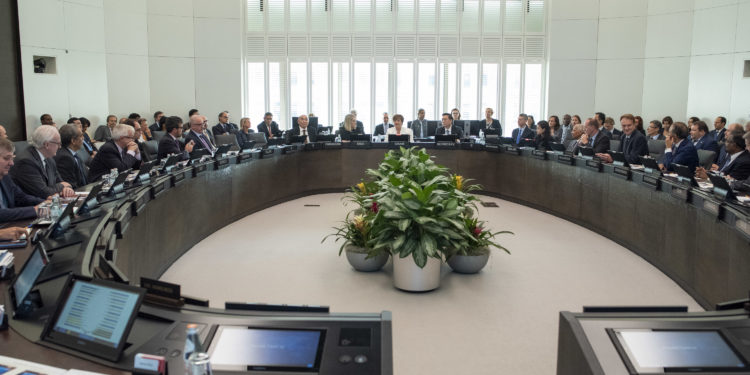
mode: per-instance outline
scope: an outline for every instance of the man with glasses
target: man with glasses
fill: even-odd
[[[33,133],[31,139],[31,146],[20,152],[19,158],[10,172],[14,182],[26,193],[44,199],[58,193],[65,198],[75,195],[70,183],[63,181],[58,171],[54,158],[61,146],[60,134],[56,128],[50,125],[40,125]]]
[[[40,198],[26,194],[14,183],[12,177],[8,175],[10,170],[14,165],[14,154],[15,148],[13,143],[6,139],[0,139],[0,222],[6,222],[37,218],[38,206],[45,201]]]
[[[133,126],[122,124],[117,124],[112,131],[112,139],[101,146],[97,155],[91,160],[88,182],[96,181],[104,175],[109,173],[112,168],[116,168],[120,172],[130,169],[136,169],[140,166],[141,160],[141,155],[138,145],[135,141],[135,130]]]
[[[185,140],[187,142],[193,141],[194,145],[194,150],[204,149],[208,150],[212,155],[215,150],[213,144],[208,136],[205,131],[203,118],[200,114],[191,116],[189,121],[190,127],[190,132],[186,135]]]
[[[665,136],[663,134],[661,122],[657,120],[652,120],[649,124],[648,128],[646,130],[648,139],[657,140],[665,140]]]

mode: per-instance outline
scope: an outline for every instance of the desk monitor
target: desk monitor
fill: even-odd
[[[714,188],[714,192],[720,193],[720,194],[725,200],[729,200],[736,201],[737,198],[727,180],[722,176],[712,173],[707,173],[708,176]]]
[[[162,171],[164,171],[168,168],[175,165],[176,164],[181,160],[182,155],[180,154],[172,154],[167,157],[162,165]]]
[[[124,184],[127,179],[131,173],[132,169],[126,169],[128,170],[121,171],[116,178],[112,184],[109,191],[110,194],[116,194],[122,192],[124,189]]]
[[[223,144],[218,146],[214,153],[214,156],[217,157],[221,156],[225,154],[231,149],[232,145],[233,144]]]
[[[404,135],[388,134],[388,142],[404,142],[408,143],[409,141],[409,135]]]
[[[646,329],[606,329],[609,335],[631,375],[648,374],[681,373],[719,373],[748,372],[748,363],[719,330],[668,330]]]
[[[453,142],[455,143],[458,138],[458,134],[452,134],[448,135],[442,134],[444,135],[436,135],[435,138],[435,143],[449,142]]]
[[[352,134],[350,140],[353,142],[360,141],[369,142],[372,140],[372,136],[369,134]]]
[[[618,163],[619,163],[624,166],[628,167],[629,165],[625,157],[625,154],[621,152],[609,150],[608,153],[612,158],[613,162]]]
[[[673,164],[675,171],[679,177],[683,181],[688,181],[691,186],[698,186],[697,182],[694,177],[694,173],[687,166],[678,164]]]
[[[73,201],[69,202],[58,218],[53,222],[47,230],[46,234],[46,238],[50,239],[54,239],[60,237],[70,226],[71,222],[71,218],[73,214],[73,209],[76,203],[80,197],[76,197]]]
[[[267,146],[279,146],[284,144],[285,140],[285,138],[283,137],[275,137],[267,140]]]
[[[104,280],[90,279],[81,276],[71,275],[66,282],[58,302],[54,315],[47,321],[42,336],[43,340],[114,362],[118,361],[125,346],[127,338],[145,293],[145,289]]]
[[[139,168],[138,175],[149,174],[152,168],[157,164],[157,160],[152,160],[141,164]]]
[[[644,156],[640,156],[640,160],[642,164],[645,168],[649,168],[656,171],[659,171],[659,167],[657,162],[656,159],[650,157]]]
[[[595,154],[593,148],[589,147],[579,147],[580,154],[584,156],[591,157],[593,157]]]
[[[335,142],[336,136],[336,135],[331,134],[329,135],[318,135],[316,138],[316,142]]]
[[[326,331],[322,329],[288,329],[222,325],[217,330],[208,350],[213,370],[240,372],[259,371],[278,371],[306,373],[317,373],[320,367]]]
[[[28,259],[14,279],[9,289],[15,313],[14,316],[21,317],[33,309],[30,302],[27,298],[31,292],[40,275],[48,263],[48,259],[42,247],[37,245],[32,251]]]
[[[306,139],[306,136],[298,135],[294,135],[289,137],[289,144],[293,144],[297,143],[297,144],[301,143],[305,143]]]
[[[551,150],[554,151],[560,152],[564,152],[566,149],[565,145],[561,143],[551,143],[550,146]]]
[[[194,151],[190,152],[189,156],[191,161],[194,160],[199,160],[204,156],[208,155],[209,157],[211,153],[208,149],[202,148],[199,149],[194,149]]]
[[[79,215],[83,215],[90,212],[98,203],[98,196],[101,191],[103,187],[103,182],[95,185],[88,193],[84,199],[77,213]]]

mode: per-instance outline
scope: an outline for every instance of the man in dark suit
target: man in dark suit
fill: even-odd
[[[208,136],[204,132],[203,121],[203,117],[200,115],[193,115],[190,119],[190,131],[185,137],[185,142],[194,142],[193,150],[207,149],[212,155],[214,153],[215,149]]]
[[[609,133],[609,138],[612,139],[619,140],[623,133],[622,131],[615,128],[615,124],[613,119],[611,117],[607,117],[605,120],[603,128],[603,129],[600,130],[606,133]]]
[[[411,129],[415,138],[426,138],[430,136],[434,136],[437,129],[430,125],[425,118],[425,111],[422,107],[418,111],[418,118],[412,121],[410,125],[410,129]]]
[[[150,131],[160,131],[162,130],[162,126],[160,121],[161,119],[164,115],[162,111],[158,111],[154,113],[154,123],[149,126]]]
[[[725,117],[720,116],[715,119],[714,124],[714,129],[709,134],[710,137],[714,138],[715,141],[720,144],[725,140],[726,130],[725,126],[727,121]]]
[[[646,138],[643,134],[636,130],[635,121],[635,117],[631,114],[625,114],[620,117],[622,132],[622,136],[620,139],[620,143],[617,151],[623,153],[628,164],[640,164],[640,156],[648,155],[648,146]],[[613,162],[612,157],[606,153],[601,153],[596,155],[603,161],[609,163]]]
[[[116,168],[120,172],[130,169],[137,169],[141,163],[141,157],[138,145],[134,139],[135,135],[135,131],[134,127],[124,124],[117,124],[112,131],[112,139],[100,147],[99,151],[90,164],[89,179],[90,182],[97,181],[105,174],[109,173],[112,168]]]
[[[461,142],[459,141],[463,136],[463,130],[459,127],[453,127],[453,119],[451,113],[443,113],[441,121],[443,125],[436,130],[436,135],[449,135],[453,134],[457,135],[456,142]]]
[[[652,120],[646,130],[647,139],[658,140],[665,140],[662,129],[662,125],[660,121],[656,120]]]
[[[726,149],[726,147],[723,143],[720,147],[716,162],[716,163],[711,166],[711,170],[718,170],[722,166],[723,166],[729,157],[729,155]],[[744,133],[741,125],[737,123],[733,123],[728,126],[727,125],[725,138],[730,137],[735,134],[743,135]]]
[[[596,119],[587,119],[585,126],[585,134],[581,136],[577,146],[574,151],[574,154],[578,154],[579,149],[582,147],[588,147],[592,148],[595,154],[601,154],[605,153],[609,150],[610,146],[609,138],[599,131],[599,127]]]
[[[25,193],[44,199],[58,193],[65,198],[75,195],[70,183],[63,181],[58,172],[56,164],[53,158],[56,154],[61,145],[59,132],[56,128],[49,125],[40,125],[33,133],[31,139],[32,146],[21,152],[19,158],[10,172],[14,181]]]
[[[297,125],[287,132],[288,142],[292,136],[305,136],[306,138],[305,143],[316,142],[317,138],[317,129],[313,127],[309,127],[309,119],[307,115],[301,114],[297,119]]]
[[[96,130],[94,137],[95,140],[100,142],[109,141],[112,136],[112,131],[117,123],[117,117],[113,115],[108,115],[106,121],[107,121],[106,125],[100,125]]]
[[[8,222],[12,221],[37,218],[37,206],[45,200],[43,199],[29,195],[23,192],[13,181],[9,173],[10,169],[14,164],[14,147],[13,143],[6,139],[0,139],[0,222]]]
[[[349,112],[355,117],[356,125],[356,126],[358,134],[365,134],[363,123],[361,121],[357,120],[357,111],[354,109],[353,109]]]
[[[593,117],[596,122],[598,125],[599,132],[611,139],[612,139],[612,134],[605,126],[606,116],[604,113],[600,112],[596,112],[594,117]]]
[[[690,127],[690,140],[693,144],[696,150],[701,150],[714,151],[718,156],[719,152],[719,145],[714,139],[709,136],[707,136],[708,132],[708,125],[704,122],[699,120],[694,122]]]
[[[394,125],[389,122],[389,116],[387,112],[383,112],[383,123],[376,125],[374,133],[374,135],[378,136],[379,135],[385,135],[386,131],[390,128],[394,126]]]
[[[179,139],[182,135],[182,120],[177,116],[169,116],[165,122],[165,127],[167,134],[159,141],[157,157],[159,160],[167,158],[171,154],[181,154],[181,160],[189,160],[189,153],[192,152],[195,142],[191,140],[187,144],[183,144]]]
[[[275,137],[280,137],[282,134],[277,123],[272,120],[273,116],[271,112],[267,112],[264,116],[264,121],[260,124],[259,124],[257,129],[259,133],[264,133],[267,139],[271,139]]]
[[[86,167],[83,162],[78,156],[77,152],[83,145],[83,134],[78,128],[70,124],[66,124],[59,129],[60,137],[62,145],[54,158],[56,163],[58,172],[63,180],[70,182],[74,189],[88,184]]]
[[[688,135],[688,130],[686,124],[680,122],[676,122],[671,125],[669,135],[665,141],[666,148],[662,163],[660,165],[660,169],[668,171],[674,171],[674,164],[686,165],[693,174],[699,163],[697,151],[691,142],[687,139]]]
[[[527,127],[528,116],[524,113],[521,113],[518,117],[517,123],[519,128],[514,129],[512,133],[512,137],[514,144],[518,146],[523,144],[524,140],[531,139],[535,138],[534,132]]]
[[[229,122],[229,113],[226,111],[222,111],[218,116],[219,123],[215,125],[212,129],[214,135],[229,134],[236,132],[238,129],[237,125]]]
[[[726,176],[730,176],[733,180],[744,180],[750,177],[750,153],[746,149],[746,142],[742,135],[738,133],[729,133],[725,138],[725,146],[728,156],[722,165],[716,167],[716,171],[720,172]],[[702,168],[696,168],[696,176],[702,178],[707,178],[707,172]]]

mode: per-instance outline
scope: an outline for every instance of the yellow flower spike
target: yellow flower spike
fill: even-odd
[[[366,193],[366,187],[364,183],[365,182],[361,182],[356,185],[360,190],[362,193]]]
[[[454,178],[456,186],[456,187],[458,190],[462,190],[463,179],[462,176],[458,175],[455,175]]]
[[[358,215],[354,217],[352,221],[357,230],[362,231],[364,227],[365,224],[363,215]]]

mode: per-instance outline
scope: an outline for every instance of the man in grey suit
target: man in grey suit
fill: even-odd
[[[430,131],[427,120],[425,120],[425,111],[422,107],[418,111],[418,118],[411,123],[411,128],[415,138],[426,138],[435,133],[431,134],[430,135]]]
[[[107,121],[106,125],[100,125],[96,130],[94,137],[95,141],[104,142],[111,140],[112,135],[111,131],[117,124],[117,116],[112,115],[107,116]]]
[[[573,153],[578,145],[579,140],[584,133],[584,124],[577,124],[572,127],[569,138],[567,141],[566,147],[566,151]]]
[[[14,181],[22,190],[28,194],[44,199],[57,193],[64,197],[69,197],[75,195],[70,183],[63,181],[58,173],[56,164],[53,158],[61,146],[61,140],[59,132],[55,127],[48,125],[40,125],[32,134],[30,147],[23,151],[10,172]]]

